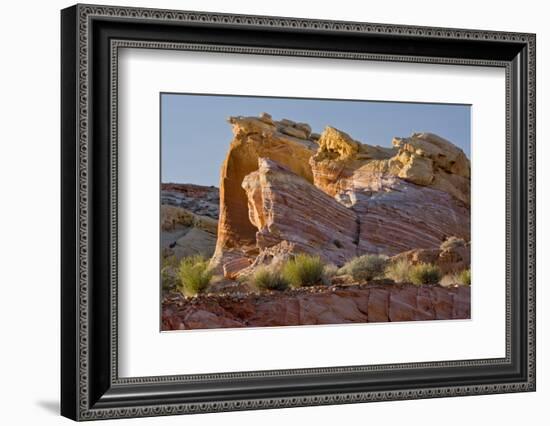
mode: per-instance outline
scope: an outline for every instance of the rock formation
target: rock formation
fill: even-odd
[[[437,265],[444,274],[449,273],[455,273],[470,268],[471,258],[470,247],[470,243],[458,238],[452,237],[446,241],[438,249],[415,249],[403,252],[393,257],[394,262],[404,259],[415,265],[419,263],[429,263]]]
[[[213,295],[189,299],[178,297],[164,303],[162,313],[162,330],[177,330],[207,328],[224,328],[305,325],[431,320],[470,319],[470,287],[443,288],[438,286],[423,287],[380,285],[375,286],[334,288],[317,292],[299,290],[260,295],[251,293],[243,296]]]
[[[165,183],[161,185],[161,205],[169,205],[183,208],[195,214],[208,217],[217,220],[219,216],[219,192],[218,188],[191,184],[185,184]]]
[[[264,113],[259,117],[232,117],[228,120],[232,126],[234,136],[221,169],[220,186],[220,214],[217,245],[212,264],[217,267],[244,255],[248,257],[257,254],[256,241],[256,228],[249,220],[247,195],[241,185],[245,177],[258,169],[258,159],[262,157],[271,159],[286,167],[294,173],[309,182],[314,182],[308,159],[316,152],[317,144],[310,137],[310,129],[308,125],[293,122],[289,120],[274,121],[269,114]]]
[[[219,197],[217,188],[213,188],[187,184],[163,184],[161,188],[161,207],[160,211],[161,231],[161,246],[164,257],[175,256],[176,260],[191,255],[200,254],[206,257],[212,256],[216,243],[218,209]]]
[[[438,250],[442,242],[452,235],[470,241],[470,163],[462,150],[439,136],[429,133],[415,133],[407,138],[394,138],[391,148],[372,146],[356,141],[349,134],[328,126],[321,135],[313,134],[309,125],[288,120],[275,121],[266,113],[258,117],[230,117],[234,137],[221,170],[220,189],[220,214],[217,245],[212,265],[234,277],[261,263],[267,263],[294,251],[303,251],[318,254],[328,262],[339,265],[354,255],[377,253],[393,256],[409,250]]]
[[[461,150],[438,136],[428,133],[413,134],[410,138],[394,138],[392,148],[374,147],[357,142],[344,132],[328,127],[319,140],[319,151],[310,159],[315,185],[357,213],[360,228],[359,251],[392,255],[415,248],[436,248],[448,237],[453,235],[469,240],[470,228],[469,205],[470,194],[469,161]]]
[[[293,245],[293,250],[321,256],[326,262],[341,265],[357,254],[357,226],[355,213],[301,177],[293,173],[288,169],[271,160],[260,158],[258,169],[245,177],[242,184],[248,196],[249,221],[257,228],[256,237],[256,245],[260,251],[277,245],[285,241]]]

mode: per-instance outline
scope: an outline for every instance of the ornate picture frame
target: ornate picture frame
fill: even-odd
[[[62,339],[61,414],[75,420],[86,420],[272,408],[516,392],[535,391],[535,34],[348,22],[87,5],[77,5],[61,11],[62,89],[61,155],[62,161],[62,267],[61,300]],[[117,294],[118,224],[117,124],[118,51],[123,48],[177,50],[378,61],[496,67],[506,70],[506,86],[506,237],[506,356],[498,358],[314,368],[141,377],[119,377]]]

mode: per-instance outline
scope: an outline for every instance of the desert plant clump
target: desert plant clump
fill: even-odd
[[[377,278],[383,277],[388,261],[388,257],[380,255],[366,254],[355,258],[346,263],[341,269],[342,273],[351,275],[352,278],[357,281],[368,281]]]
[[[412,266],[410,262],[406,259],[401,259],[396,261],[390,262],[387,266],[385,272],[385,276],[390,279],[397,283],[407,283],[411,281],[410,277]]]
[[[323,270],[323,284],[327,285],[327,286],[332,284],[333,278],[335,278],[338,274],[339,276],[339,267],[333,264],[326,264]]]
[[[426,263],[420,263],[411,267],[410,278],[412,283],[417,285],[432,284],[438,284],[442,276],[441,271],[439,267],[435,265]]]
[[[470,269],[466,269],[464,270],[463,270],[457,274],[457,279],[458,283],[459,283],[466,286],[470,286],[471,284],[471,271]]]
[[[210,269],[208,260],[200,255],[196,255],[183,258],[179,264],[178,273],[179,282],[178,289],[186,296],[190,297],[204,292],[208,287],[212,278],[213,274],[212,270]]]
[[[251,278],[251,282],[253,286],[260,290],[276,290],[281,291],[286,289],[289,287],[289,283],[282,276],[280,272],[268,268],[264,266],[260,266],[254,273]]]
[[[324,268],[325,266],[319,256],[313,256],[306,254],[300,253],[285,263],[282,269],[282,276],[293,288],[308,286],[312,286],[324,283]]]

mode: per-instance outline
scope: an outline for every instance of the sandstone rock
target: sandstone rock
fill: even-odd
[[[289,127],[282,127],[278,130],[282,133],[286,135],[293,136],[300,139],[308,139],[308,134],[306,131],[296,127],[292,127],[288,126]]]
[[[161,223],[161,246],[164,256],[174,256],[178,260],[184,257],[199,254],[209,258],[214,252],[216,243],[217,221],[207,216],[201,216],[191,212],[183,208],[170,205],[161,205],[160,215]]]
[[[385,285],[377,287],[361,286],[352,286],[340,289],[323,288],[315,291],[288,291],[269,294],[248,294],[241,297],[201,296],[195,299],[183,299],[164,301],[162,313],[162,330],[185,329],[224,328],[332,324],[399,321],[418,321],[440,319],[470,319],[470,287],[455,288],[400,286]]]
[[[417,248],[428,249],[437,248],[448,236],[455,235],[470,240],[469,181],[469,162],[462,151],[443,139],[429,133],[415,134],[410,138],[394,139],[394,148],[373,147],[358,143],[345,133],[333,128],[327,128],[319,141],[319,151],[310,159],[315,185],[357,214],[360,227],[358,253],[371,252],[391,255]]]
[[[439,136],[428,133],[416,133],[408,138],[395,138],[391,148],[362,144],[340,130],[327,126],[316,143],[295,131],[310,132],[309,126],[286,119],[275,121],[265,113],[260,117],[231,117],[234,137],[221,172],[220,215],[217,246],[212,265],[221,267],[227,262],[243,257],[250,257],[252,266],[241,270],[247,273],[261,262],[286,258],[290,252],[281,250],[283,241],[289,243],[285,250],[313,252],[330,262],[339,264],[353,256],[368,253],[393,255],[414,249],[435,250],[447,238],[453,235],[470,241],[470,196],[469,161],[461,150]],[[261,174],[258,169],[258,158],[273,160],[283,168],[265,166],[272,171]],[[440,261],[449,265],[465,261],[446,253]],[[323,198],[312,184],[329,196]],[[331,245],[328,235],[335,233]],[[287,127],[293,135],[285,134]]]
[[[431,288],[421,287],[417,289],[416,306],[414,320],[431,320],[435,319],[435,311],[431,295],[433,290]]]
[[[280,241],[282,242],[269,247],[265,247],[260,250],[258,248],[258,253],[249,266],[236,272],[236,277],[247,277],[253,274],[257,267],[269,265],[276,270],[281,268],[285,262],[292,258],[295,253],[299,252],[295,243],[287,241]]]
[[[341,265],[348,259],[356,255],[357,222],[355,214],[351,211],[301,177],[293,173],[288,169],[271,160],[260,158],[258,170],[246,176],[242,185],[248,195],[249,217],[258,230],[256,234],[256,244],[260,250],[274,246],[284,241],[293,243],[298,251],[319,255],[327,262]]]
[[[399,177],[419,185],[428,186],[434,181],[433,167],[433,163],[431,159],[412,153],[404,152],[398,156],[398,159],[403,165],[398,174]]]
[[[203,216],[195,214],[183,208],[166,205],[161,205],[161,210],[160,214],[161,220],[161,230],[166,231],[173,231],[179,226],[192,227],[200,229],[213,234],[216,234],[217,230],[217,221],[207,216]]]
[[[406,151],[432,160],[436,166],[446,171],[466,178],[470,178],[470,163],[463,151],[447,140],[435,134],[424,132],[426,133],[414,133],[410,138],[396,138],[391,142],[394,146],[399,148],[401,152]]]
[[[178,260],[188,256],[199,255],[209,258],[213,255],[216,243],[216,235],[197,228],[188,228],[181,236],[176,233],[169,233],[163,237],[163,249],[166,256],[174,255]],[[169,244],[165,243],[172,239],[176,241]]]
[[[275,125],[275,123],[271,115],[265,112],[264,112],[259,115],[259,119],[263,122],[271,125]]]
[[[188,227],[193,225],[195,219],[195,215],[187,210],[182,208],[176,207],[169,205],[161,205],[161,211],[160,215],[161,223],[161,231],[171,231],[175,229],[179,225]]]
[[[438,247],[448,236],[455,235],[465,239],[470,239],[470,211],[464,204],[445,192],[427,187],[423,187],[395,178],[380,182],[380,190],[376,192],[353,191],[352,196],[355,202],[351,207],[358,215],[360,225],[359,240],[359,250],[363,252],[381,253],[391,256],[415,248],[429,249]]]
[[[389,292],[385,289],[376,289],[376,288],[369,291],[368,308],[367,307],[368,315],[368,322],[385,322],[389,321]]]
[[[169,205],[183,208],[191,212],[202,216],[206,216],[217,220],[219,215],[219,188],[190,184],[163,183],[161,186],[161,205]]]
[[[448,292],[447,290],[440,287],[434,287],[431,297],[432,299],[432,303],[435,315],[435,319],[440,320],[449,319],[454,317],[453,314],[454,299],[452,293]]]
[[[415,319],[417,308],[417,297],[418,289],[410,287],[405,287],[397,291],[393,291],[389,292],[389,305],[388,316],[389,320],[394,322],[403,321],[411,321]]]
[[[348,134],[332,127],[327,127],[319,140],[319,150],[311,160],[315,184],[331,195],[336,195],[340,190],[363,189],[369,186],[370,175],[379,173],[400,178],[419,185],[426,186],[446,192],[469,206],[470,200],[470,163],[462,150],[439,136],[429,133],[415,133],[409,138],[395,138],[392,142],[394,148],[373,147],[353,140]]]
[[[258,166],[258,157],[270,158],[290,169],[294,173],[302,177],[307,181],[312,182],[313,178],[309,163],[309,159],[314,153],[317,146],[314,142],[283,134],[276,129],[282,122],[277,122],[273,125],[265,122],[265,114],[263,120],[255,117],[232,117],[228,120],[232,126],[234,136],[221,169],[220,186],[220,216],[218,230],[218,238],[215,254],[212,260],[212,266],[221,267],[225,261],[242,256],[242,246],[256,247],[256,228],[249,220],[247,195],[241,185],[245,176],[256,170]],[[283,126],[292,126],[293,122],[285,122]]]
[[[325,159],[336,159],[343,160],[354,157],[358,152],[361,144],[353,139],[346,133],[329,126],[327,126],[321,135],[320,139],[318,140],[319,148],[316,154],[316,162]]]
[[[296,123],[294,127],[304,132],[305,132],[307,138],[309,138],[312,132],[312,129],[310,125],[306,123]]]
[[[414,265],[420,263],[431,263],[437,265],[441,270],[443,274],[459,272],[465,269],[469,269],[471,260],[470,249],[470,243],[456,237],[452,237],[445,241],[438,249],[415,249],[406,251],[393,257],[392,260],[397,261],[404,259]]]
[[[310,139],[314,141],[318,141],[320,139],[321,135],[318,133],[312,132],[309,137]]]
[[[228,262],[223,265],[223,273],[225,278],[232,279],[236,279],[240,271],[250,266],[251,264],[251,259],[247,257],[242,257],[240,258],[236,258]]]

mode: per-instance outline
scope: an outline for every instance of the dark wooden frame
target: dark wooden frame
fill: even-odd
[[[83,5],[76,5],[61,12],[62,86],[62,152],[62,197],[61,370],[61,414],[76,420],[144,416],[420,398],[525,391],[535,391],[535,35],[527,34],[345,22]],[[239,53],[333,57],[354,60],[382,60],[505,67],[507,77],[507,205],[506,209],[507,225],[507,339],[506,358],[371,366],[351,366],[185,376],[119,378],[117,373],[116,278],[117,241],[116,106],[117,48],[134,47],[228,51]]]

